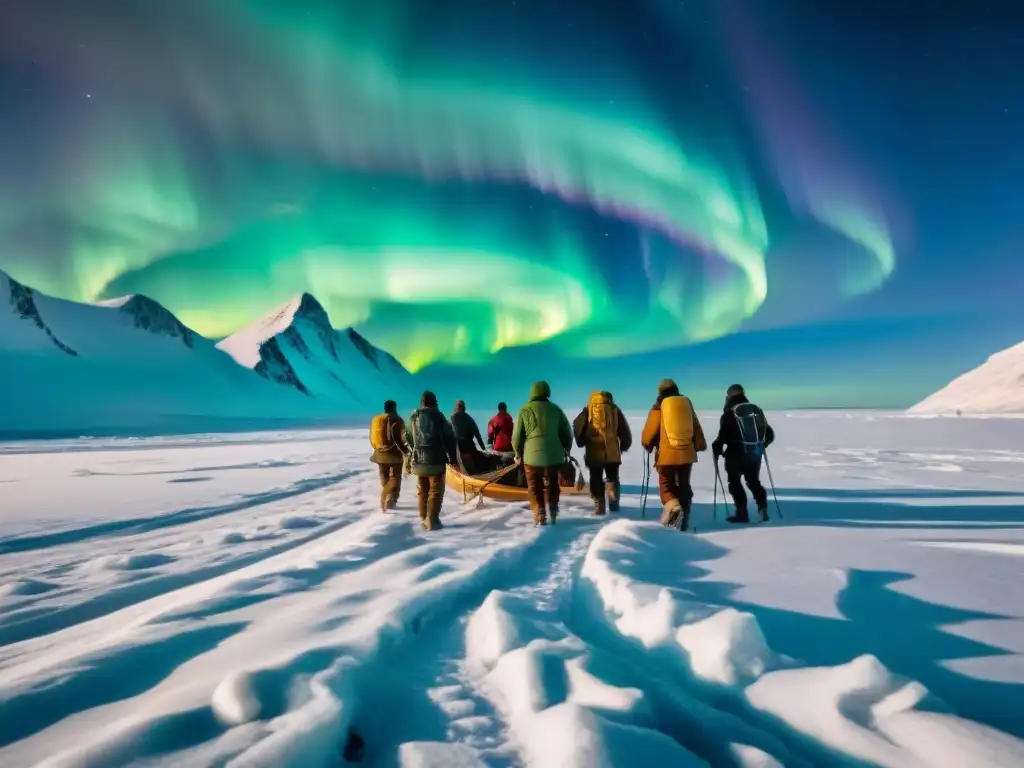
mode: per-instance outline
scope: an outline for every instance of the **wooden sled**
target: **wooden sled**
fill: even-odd
[[[461,472],[455,467],[448,465],[445,478],[447,487],[463,494],[465,500],[477,495],[499,501],[516,502],[528,502],[528,489],[523,487],[503,485],[498,482],[492,482],[498,476],[502,474],[503,470],[494,471],[479,475],[468,475]],[[574,485],[566,486],[561,484],[560,489],[561,496],[583,496],[589,493],[585,484],[580,490]]]

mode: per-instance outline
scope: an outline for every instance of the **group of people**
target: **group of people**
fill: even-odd
[[[434,393],[426,390],[407,424],[398,414],[396,401],[388,400],[371,422],[370,441],[374,450],[370,460],[379,466],[382,511],[396,508],[404,473],[417,477],[419,517],[426,531],[440,529],[447,465],[457,466],[466,475],[480,475],[504,468],[511,478],[503,482],[526,486],[535,525],[542,526],[557,521],[561,487],[572,485],[575,472],[570,464],[573,444],[583,449],[595,515],[618,511],[621,497],[620,467],[634,440],[628,422],[609,391],[595,391],[571,424],[563,410],[552,401],[549,383],[540,381],[532,385],[529,400],[513,419],[505,403],[499,403],[496,415],[488,421],[486,446],[477,424],[459,399],[449,420],[442,415]],[[708,449],[706,437],[691,401],[670,378],[659,382],[655,402],[649,411],[640,437],[643,450],[654,454],[662,512],[661,524],[687,530],[692,502],[691,474],[698,454]],[[749,400],[740,384],[728,388],[717,436],[711,445],[717,472],[718,459],[723,457],[727,486],[736,510],[726,519],[732,523],[749,523],[748,500],[743,484],[749,488],[761,519],[767,519],[767,493],[759,478],[764,449],[774,441],[774,432],[761,409]]]

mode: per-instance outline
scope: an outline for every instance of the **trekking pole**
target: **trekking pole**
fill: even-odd
[[[777,497],[776,490],[768,458],[767,451],[764,451],[764,458],[770,484],[777,511],[779,515],[780,519],[784,519]]]
[[[719,470],[716,456],[714,460],[715,477],[715,481],[713,485],[713,520],[717,523],[717,497],[719,474]]]
[[[717,461],[715,465],[716,475],[716,479],[718,487],[722,490],[723,503],[728,510],[728,505],[726,488],[724,482],[721,477],[718,466]]]
[[[646,456],[643,476],[641,516],[645,520],[645,511],[649,489],[650,477],[650,453],[647,453]]]

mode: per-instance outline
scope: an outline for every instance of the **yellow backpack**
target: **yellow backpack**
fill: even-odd
[[[383,413],[374,416],[371,422],[369,435],[371,446],[376,450],[387,450],[393,447],[393,442],[391,432],[391,420],[389,414]]]
[[[689,399],[682,395],[673,395],[661,401],[662,433],[669,446],[676,448],[684,448],[694,445],[694,429],[692,405]]]
[[[610,393],[602,391],[596,391],[591,394],[588,405],[588,419],[591,430],[591,436],[589,442],[596,443],[603,446],[607,456],[618,456],[618,436],[617,411]]]

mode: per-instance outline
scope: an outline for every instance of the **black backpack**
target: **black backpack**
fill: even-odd
[[[737,424],[738,431],[744,454],[752,458],[760,459],[764,453],[767,430],[767,421],[763,411],[758,405],[748,402],[732,406],[732,412]]]

